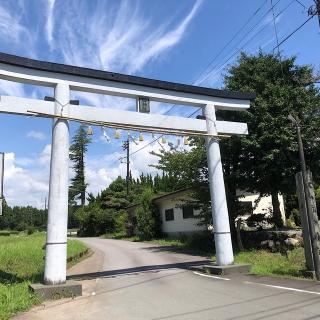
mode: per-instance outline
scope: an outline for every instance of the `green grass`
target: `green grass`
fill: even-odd
[[[288,258],[284,256],[279,253],[272,253],[268,251],[262,250],[255,250],[249,251],[239,252],[235,254],[235,263],[248,263],[252,264],[252,268],[251,273],[256,275],[260,275],[279,276],[299,278],[304,277],[305,265],[305,261],[303,248],[297,248],[293,250],[288,252]]]
[[[28,287],[30,283],[41,281],[43,277],[44,263],[44,250],[42,249],[45,243],[45,233],[36,233],[32,235],[20,235],[0,236],[0,319],[7,319],[16,312],[23,311],[40,302],[34,295],[29,292]],[[80,252],[85,250],[86,246],[81,242],[74,240],[68,240],[68,257],[73,256]]]
[[[102,236],[104,237],[102,238],[111,239],[126,240],[134,242],[148,242],[163,246],[172,246],[184,248],[186,247],[186,244],[184,240],[180,239],[166,238],[162,239],[158,239],[144,240],[136,236],[129,237],[125,235],[125,233],[120,232],[118,233],[108,233]]]
[[[280,276],[292,278],[300,278],[305,277],[305,260],[303,248],[300,247],[288,252],[288,257],[284,256],[279,253],[274,253],[264,250],[255,250],[239,252],[235,252],[235,263],[249,263],[252,265],[251,274],[257,275],[274,276]],[[208,247],[200,248],[199,245],[199,241],[175,239],[154,239],[149,241],[162,246],[173,246],[180,249],[187,249],[192,250],[200,255],[207,254],[214,251]],[[212,260],[215,261],[215,256],[212,256]]]

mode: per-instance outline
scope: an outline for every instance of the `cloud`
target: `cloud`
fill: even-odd
[[[54,10],[59,10],[59,15],[61,19],[61,23],[55,25],[55,30],[66,63],[128,73],[135,73],[141,70],[146,64],[155,59],[180,42],[185,34],[188,27],[197,13],[203,1],[197,0],[194,5],[185,17],[174,25],[168,21],[163,22],[159,26],[152,24],[152,18],[147,18],[140,7],[138,1],[126,1],[116,2],[113,6],[108,3],[108,10],[105,9],[106,1],[95,1],[95,10],[92,14],[88,14],[89,8],[83,3],[79,5],[79,1],[73,2],[67,2],[70,6],[67,11],[64,6],[56,6]]]
[[[57,45],[61,50],[64,62],[68,64],[131,74],[139,72],[151,62],[161,57],[163,58],[167,52],[181,42],[184,37],[189,26],[199,10],[203,0],[197,0],[188,13],[181,20],[173,23],[170,19],[159,24],[153,23],[155,19],[151,17],[146,17],[139,5],[139,1],[124,0],[119,2],[94,1],[94,11],[90,10],[89,2],[69,1],[67,3],[55,2],[54,7],[55,13],[59,18],[59,24],[54,24],[52,15],[53,4],[47,12],[47,19],[51,36],[54,30]],[[134,107],[132,100],[79,92],[77,96],[91,105],[98,106],[109,106],[126,110]],[[52,39],[50,35],[46,38]]]
[[[47,0],[47,13],[46,30],[46,34],[47,42],[49,43],[50,47],[51,48],[52,48],[53,40],[54,22],[54,12],[55,0]]]
[[[108,186],[114,180],[119,176],[126,177],[126,167],[125,158],[122,163],[119,158],[124,157],[125,153],[116,152],[92,157],[93,156],[86,157],[86,169],[85,174],[88,185],[88,192],[96,194]],[[137,178],[142,172],[146,174],[147,173],[154,175],[162,172],[149,165],[158,163],[158,157],[151,153],[152,152],[158,153],[162,147],[166,150],[169,150],[169,145],[165,144],[161,147],[158,142],[148,144],[155,139],[148,135],[146,135],[145,140],[137,145],[133,143],[130,144],[130,148],[132,156],[130,158],[130,170],[134,178]],[[167,137],[169,142],[171,141],[174,145],[178,142],[176,137]],[[191,148],[187,146],[180,146],[180,149],[184,149],[188,150]],[[159,138],[158,134],[155,138]]]
[[[49,172],[47,167],[42,167],[35,169],[24,169],[20,167],[14,153],[5,153],[5,160],[4,183],[4,193],[6,200],[10,206],[16,206],[31,205],[40,208],[44,207],[44,199],[48,194],[48,176]],[[36,163],[36,159],[32,160]]]
[[[50,163],[51,155],[51,144],[47,144],[42,151],[39,156],[38,161],[40,165],[45,165],[43,166],[49,167]]]
[[[25,95],[25,93],[23,85],[19,83],[3,80],[0,79],[0,93],[3,94],[13,96],[20,96],[20,97]]]
[[[136,56],[134,63],[129,70],[129,72],[134,72],[139,70],[148,62],[152,59],[154,59],[167,50],[175,45],[180,42],[182,38],[185,33],[187,28],[198,11],[201,4],[203,0],[199,1],[196,1],[194,5],[189,13],[174,29],[170,31],[166,31],[162,33],[158,30],[148,38],[144,42],[141,47],[145,49],[140,54]]]
[[[33,131],[29,131],[26,136],[28,138],[30,138],[38,140],[46,140],[47,138],[47,137],[43,132],[37,131],[31,130]]]
[[[0,5],[0,38],[4,41],[10,43],[14,43],[16,44],[20,42],[21,38],[27,34],[29,34],[27,30],[20,22],[21,17],[16,13],[15,15],[6,8],[4,6]]]

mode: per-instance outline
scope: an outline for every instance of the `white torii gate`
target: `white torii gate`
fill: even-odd
[[[233,264],[234,260],[232,246],[219,142],[217,138],[217,134],[243,135],[248,133],[247,124],[243,123],[216,120],[215,110],[219,109],[245,111],[250,105],[250,100],[254,98],[254,94],[226,91],[180,84],[113,73],[104,71],[46,62],[0,53],[0,79],[54,88],[55,92],[54,101],[47,101],[7,96],[0,96],[0,113],[6,113],[20,115],[34,115],[53,118],[52,143],[50,171],[48,216],[44,284],[63,284],[66,280],[67,234],[68,202],[69,134],[68,119],[106,126],[125,128],[133,128],[149,131],[157,131],[169,133],[200,134],[206,136],[208,165],[217,264],[221,266]],[[153,101],[202,107],[206,121],[181,117],[153,114],[147,114],[94,107],[70,105],[70,90],[118,96],[136,99],[140,97],[145,97]]]

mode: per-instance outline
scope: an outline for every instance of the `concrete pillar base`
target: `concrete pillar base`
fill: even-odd
[[[201,265],[203,266],[192,268],[197,270],[198,271],[203,272],[208,274],[219,275],[242,274],[244,274],[249,273],[251,269],[251,265],[249,264],[237,264],[222,266],[211,264],[213,265]]]
[[[66,281],[66,283],[57,285],[46,285],[39,283],[29,285],[29,289],[34,293],[40,298],[46,300],[53,300],[63,298],[81,296],[82,294],[82,284],[78,282],[72,281]]]

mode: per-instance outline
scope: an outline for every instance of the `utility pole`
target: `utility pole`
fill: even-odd
[[[127,140],[123,142],[123,150],[126,150],[127,152],[126,158],[127,170],[126,181],[126,185],[127,197],[129,194],[129,190],[130,172],[130,142],[128,138]]]
[[[314,0],[315,5],[310,6],[308,10],[308,15],[311,16],[318,15],[319,25],[320,28],[320,0]]]
[[[315,0],[317,13],[319,22],[319,28],[320,26],[320,0]]]
[[[313,222],[313,212],[310,200],[310,195],[308,183],[308,178],[305,159],[303,143],[301,135],[301,131],[300,124],[299,120],[295,118],[291,115],[289,115],[288,119],[292,122],[296,129],[297,135],[299,154],[300,162],[302,177],[304,188],[305,204],[306,202],[307,219],[309,227],[310,236],[311,242],[312,253],[316,279],[319,281],[320,279],[320,266],[319,249],[317,243],[317,239]]]
[[[5,154],[2,152],[0,152],[0,215],[2,215],[3,209],[3,203],[4,197],[3,193],[4,185],[4,160]]]

